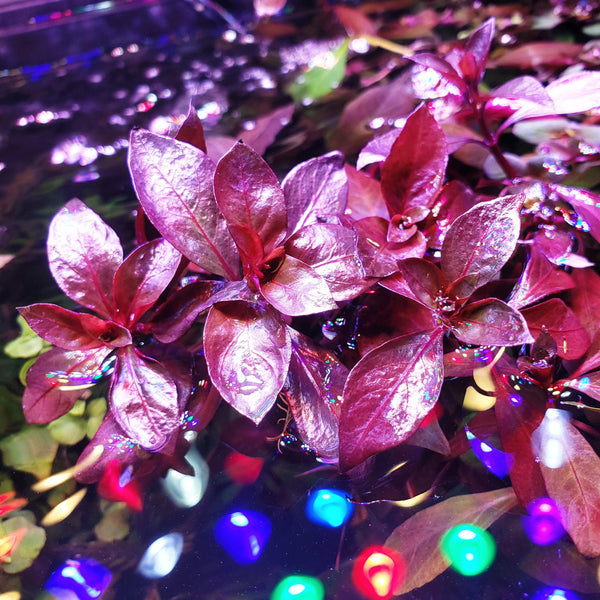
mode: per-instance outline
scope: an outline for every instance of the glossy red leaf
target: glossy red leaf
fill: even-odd
[[[600,366],[600,330],[591,339],[590,345],[587,351],[584,355],[578,367],[572,375],[576,377],[596,369]]]
[[[410,208],[417,207],[431,208],[442,185],[448,159],[444,133],[430,112],[426,105],[422,105],[408,118],[404,127],[392,147],[390,154],[383,165],[381,180],[382,192],[387,204],[390,215],[405,214]]]
[[[411,293],[411,297],[425,306],[434,309],[438,309],[438,298],[443,295],[443,291],[446,286],[440,269],[431,263],[423,259],[415,258],[409,258],[398,263],[399,273],[408,287]],[[392,289],[387,285],[388,289]]]
[[[387,208],[381,192],[381,186],[379,181],[357,170],[349,164],[345,165],[348,183],[348,199],[346,212],[352,219],[357,220],[367,217],[373,216],[387,218],[388,214]]]
[[[527,323],[520,312],[498,299],[490,298],[467,304],[455,315],[451,319],[452,330],[456,337],[463,342],[470,344],[507,346],[514,346],[533,342],[533,338],[528,329]]]
[[[26,386],[23,397],[23,411],[28,422],[34,424],[43,424],[54,420],[71,410],[76,401],[80,397],[82,390],[96,382],[100,375],[100,367],[112,349],[105,347],[82,351],[70,351],[54,348],[40,356],[27,372],[26,379]]]
[[[522,506],[526,506],[533,501],[547,495],[539,461],[533,451],[532,435],[538,428],[544,417],[547,397],[546,390],[526,380],[520,378],[516,369],[513,374],[501,373],[496,367],[493,372],[495,377],[496,393],[495,415],[503,450],[513,456],[509,474],[516,494]]]
[[[550,496],[558,505],[563,525],[573,540],[580,553],[586,556],[593,557],[600,555],[600,489],[597,484],[600,477],[600,457],[579,431],[565,420],[560,429],[560,434],[556,433],[552,435],[561,448],[565,459],[561,467],[551,468],[545,465],[543,461],[540,463],[544,480]]]
[[[433,69],[442,75],[445,80],[457,87],[459,92],[465,90],[466,87],[463,79],[452,64],[447,60],[433,53],[421,52],[409,57],[411,61],[421,66]]]
[[[214,163],[204,152],[186,143],[141,129],[132,131],[130,139],[129,167],[136,192],[146,215],[160,233],[185,256],[204,270],[233,280],[239,278],[239,267],[236,249],[224,219],[218,209],[213,192]]]
[[[600,330],[600,320],[598,317],[600,314],[600,276],[591,268],[574,269],[570,275],[575,285],[573,289],[569,291],[569,306],[573,311],[592,339]]]
[[[584,70],[569,74],[550,82],[546,87],[546,91],[554,103],[556,114],[564,114],[586,112],[599,107],[600,105],[600,73],[596,71],[586,71]]]
[[[469,279],[455,292],[458,297],[465,297],[471,294],[474,290],[493,278],[512,255],[520,234],[520,211],[524,199],[522,195],[505,196],[478,204],[456,219],[449,228],[442,246],[441,270],[449,281],[455,280],[470,274],[478,275],[476,285],[470,284]]]
[[[600,401],[600,371],[596,371],[592,372],[589,372],[583,376],[578,376],[569,380],[561,382],[567,387],[579,390],[588,396],[596,400]]]
[[[287,210],[287,231],[289,236],[304,226],[320,222],[320,218],[344,213],[348,195],[348,186],[343,155],[339,152],[335,151],[303,162],[292,169],[283,180],[282,184]]]
[[[513,49],[508,49],[498,56],[488,59],[488,68],[496,68],[508,66],[526,69],[539,68],[543,66],[562,66],[574,64],[583,49],[582,45],[568,42],[550,41],[541,41],[522,44]]]
[[[178,397],[176,384],[163,366],[158,362],[141,355],[132,345],[117,351],[117,365],[112,378],[110,397],[112,412],[117,422],[131,439],[147,450],[156,451],[166,444],[170,436],[179,425]]]
[[[541,249],[534,243],[531,248],[531,254],[522,274],[510,297],[509,304],[518,309],[525,307],[549,295],[573,288],[575,285],[572,278],[563,270],[550,262],[544,255]]]
[[[543,329],[549,333],[557,344],[557,352],[560,357],[569,360],[580,358],[586,351],[590,344],[590,338],[587,332],[571,309],[561,300],[556,297],[540,303],[529,308],[523,309],[521,313],[527,322],[529,330],[535,339]]]
[[[52,304],[34,304],[29,306],[18,309],[29,325],[36,333],[46,340],[63,349],[70,350],[87,350],[105,345],[113,347],[123,346],[131,343],[131,336],[128,330],[113,322],[104,320],[90,314],[71,311]]]
[[[186,118],[175,136],[175,139],[190,144],[205,153],[207,151],[205,138],[202,124],[195,108],[191,104]]]
[[[282,128],[290,122],[294,112],[294,104],[289,104],[276,109],[269,113],[256,119],[252,129],[240,132],[239,137],[246,144],[252,147],[258,154],[263,155],[268,147],[271,145]]]
[[[443,370],[442,331],[440,327],[426,332],[403,336],[389,341],[376,348],[364,356],[351,371],[345,384],[340,423],[340,467],[344,471],[355,466],[377,452],[396,446],[404,441],[414,432],[437,401],[443,380]]]
[[[339,302],[352,299],[360,294],[370,284],[365,281],[366,272],[357,254],[357,235],[354,229],[343,225],[322,223],[308,226],[300,230],[286,241],[285,247],[288,255],[297,259],[308,265],[318,274],[324,278],[335,301]]]
[[[269,305],[253,305],[242,301],[216,304],[210,310],[205,324],[204,339],[205,356],[211,380],[224,399],[243,415],[258,424],[273,405],[285,381],[291,356],[291,341],[285,325],[279,315]]]
[[[181,255],[170,243],[163,239],[157,238],[139,247],[127,257],[117,270],[114,281],[114,296],[116,308],[116,319],[130,328],[157,300],[175,275],[181,259]]]
[[[326,279],[322,276],[318,272],[300,260],[291,256],[285,256],[283,262],[273,277],[260,285],[260,290],[265,299],[275,308],[284,315],[295,316],[314,314],[336,309],[337,305],[332,296]]]
[[[55,215],[50,224],[47,243],[49,266],[55,280],[66,295],[80,304],[95,311],[103,317],[112,318],[114,309],[112,284],[115,273],[123,258],[122,247],[116,234],[98,215],[79,200],[73,198]]]
[[[348,369],[330,352],[317,346],[308,338],[290,329],[292,341],[292,352],[289,370],[284,391],[301,439],[323,459],[338,461],[339,449],[338,422],[344,384],[348,375]]]
[[[249,230],[257,234],[262,243],[265,256],[282,244],[286,235],[287,223],[285,197],[276,176],[267,164],[253,149],[239,141],[222,157],[217,166],[214,178],[214,192],[217,203],[229,226],[235,227],[232,233],[237,245],[243,251],[250,254],[245,245],[245,238],[237,234],[237,228]]]
[[[394,591],[395,595],[405,594],[430,582],[447,569],[450,565],[441,554],[439,542],[442,536],[453,526],[468,523],[486,529],[504,514],[518,504],[512,488],[505,488],[486,492],[451,497],[416,513],[395,529],[384,544],[397,551],[407,562],[407,576],[399,588]]]
[[[600,195],[585,189],[557,185],[552,188],[559,194],[559,196],[572,205],[577,213],[586,225],[590,233],[596,241],[600,241]]]
[[[388,157],[396,140],[402,131],[403,125],[375,137],[366,144],[361,151],[357,159],[356,168],[360,170],[369,165],[376,163],[383,163]],[[387,217],[390,213],[386,210],[382,216]]]
[[[495,22],[493,18],[489,18],[472,33],[467,39],[464,45],[464,50],[473,56],[476,68],[474,83],[478,84],[484,73],[489,50],[494,36],[495,26]]]

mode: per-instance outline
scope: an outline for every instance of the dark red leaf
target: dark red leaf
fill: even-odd
[[[115,323],[101,319],[91,314],[73,312],[51,304],[35,304],[25,307],[19,307],[19,311],[33,330],[44,339],[65,350],[87,350],[106,345],[115,347],[131,344],[131,335],[127,330]]]
[[[573,269],[571,276],[574,283],[574,287],[569,293],[569,305],[579,320],[590,336],[593,339],[600,330],[600,320],[598,317],[600,314],[600,276],[591,268]]]
[[[308,338],[290,329],[292,341],[292,355],[285,388],[286,397],[301,439],[323,459],[338,461],[339,449],[338,424],[344,384],[348,375],[348,370],[332,353],[317,346]]]
[[[112,412],[117,422],[132,440],[147,450],[156,451],[165,445],[171,435],[179,425],[178,397],[176,384],[164,367],[158,362],[143,356],[132,346],[117,350],[117,365],[112,378],[110,397]]]
[[[493,18],[489,18],[472,33],[467,39],[464,45],[464,50],[473,56],[476,68],[474,83],[479,83],[484,73],[489,50],[494,36],[495,26],[495,22]]]
[[[343,156],[340,152],[335,151],[301,163],[292,169],[284,179],[282,184],[287,210],[287,230],[290,235],[307,225],[318,223],[321,217],[342,214],[346,205],[348,194],[348,185]]]
[[[600,106],[600,73],[596,71],[578,71],[551,81],[546,88],[546,91],[554,103],[555,110],[555,114],[563,114],[587,112]]]
[[[308,265],[318,274],[325,279],[335,301],[339,302],[352,299],[357,296],[369,286],[369,282],[365,282],[365,271],[361,262],[357,255],[357,236],[354,229],[343,225],[322,223],[308,226],[300,230],[286,241],[285,247],[288,255],[297,259]]]
[[[123,258],[122,247],[116,234],[98,215],[79,200],[75,199],[70,201],[55,215],[50,224],[47,245],[49,265],[54,278],[66,295],[80,304],[97,312],[103,317],[112,319],[114,309],[112,284],[115,273]]]
[[[560,357],[569,360],[580,358],[586,351],[590,344],[590,337],[579,321],[575,314],[561,299],[554,298],[522,310],[521,313],[526,320],[531,334],[536,339],[543,329],[549,333],[557,344],[557,352]]]
[[[263,155],[268,147],[272,144],[276,137],[283,127],[289,123],[294,113],[294,105],[290,104],[276,109],[270,113],[260,117],[256,120],[252,129],[241,132],[239,136],[243,142],[254,149],[259,155]]]
[[[346,30],[349,35],[368,35],[377,36],[377,25],[370,19],[358,8],[354,8],[340,5],[336,5],[332,7],[335,14]]]
[[[40,356],[27,372],[26,379],[26,386],[23,398],[23,411],[28,422],[34,424],[42,424],[50,422],[67,413],[72,408],[84,389],[94,384],[101,375],[100,367],[112,349],[105,347],[81,351],[70,351],[54,348]]]
[[[488,68],[495,68],[507,66],[518,67],[525,69],[538,68],[542,66],[561,66],[570,65],[574,63],[584,47],[580,44],[576,44],[568,42],[548,41],[527,43],[523,44],[513,49],[509,49],[498,56],[495,56],[488,61]]]
[[[533,342],[533,338],[528,329],[526,321],[518,311],[498,299],[490,298],[467,304],[455,315],[451,318],[452,330],[456,337],[463,342],[470,344],[507,346],[514,346]]]
[[[224,219],[219,212],[213,193],[213,176],[215,168],[213,161],[202,151],[186,143],[140,129],[132,131],[130,139],[129,167],[136,192],[148,218],[162,235],[185,256],[204,270],[233,280],[239,278],[239,267],[236,249]]]
[[[240,142],[234,145],[220,160],[215,171],[214,182],[215,199],[229,226],[234,226],[255,232],[262,242],[265,256],[282,244],[286,234],[287,224],[285,198],[276,176],[264,160],[251,148]],[[231,232],[240,250],[245,250],[245,238],[236,235],[237,230]]]
[[[388,217],[388,212],[381,191],[381,186],[379,181],[357,170],[349,164],[345,166],[348,182],[348,200],[346,212],[352,219],[356,220],[372,216],[386,218]]]
[[[600,475],[600,458],[578,430],[565,419],[561,419],[560,435],[555,430],[559,428],[552,428],[552,437],[562,450],[564,461],[562,465],[554,468],[545,465],[543,459],[540,463],[544,480],[550,496],[558,505],[563,525],[573,540],[580,553],[586,556],[594,557],[600,555],[600,490],[598,486]]]
[[[279,315],[268,304],[252,305],[246,302],[228,302],[215,305],[210,309],[206,322],[204,334],[204,349],[211,380],[224,399],[239,412],[258,424],[275,402],[277,395],[283,386],[288,370],[291,354],[291,341],[285,325]]]
[[[363,357],[351,371],[345,386],[340,423],[340,468],[347,471],[375,453],[396,446],[404,441],[414,432],[437,401],[443,380],[442,329],[437,328],[428,332],[398,337],[376,348]]]
[[[531,248],[530,257],[522,274],[510,297],[509,304],[518,309],[525,307],[549,295],[573,288],[575,284],[570,276],[563,270],[550,262],[544,255],[541,249],[534,243]]]
[[[337,305],[332,296],[326,279],[322,276],[318,272],[298,259],[291,256],[285,256],[282,264],[272,278],[260,285],[260,290],[265,299],[275,308],[284,315],[295,316],[314,314],[336,309]]]
[[[440,269],[431,263],[423,259],[415,258],[411,258],[398,262],[399,272],[411,292],[411,297],[425,306],[434,309],[438,309],[438,299],[442,294],[446,286]],[[393,289],[387,284],[388,289]]]
[[[139,247],[125,259],[116,272],[114,282],[114,295],[116,310],[116,319],[127,327],[131,327],[158,299],[174,276],[180,263],[181,255],[170,243],[163,239],[157,238]]]
[[[426,105],[422,105],[408,118],[402,131],[394,143],[391,151],[382,168],[381,187],[391,216],[398,214],[405,214],[410,208],[417,207],[431,208],[442,185],[448,159],[444,133],[430,112]]]
[[[493,372],[495,376],[496,394],[495,412],[498,430],[504,451],[512,455],[514,459],[509,473],[515,492],[522,506],[526,506],[533,501],[546,495],[546,491],[539,462],[533,451],[532,436],[542,422],[545,412],[547,395],[545,390],[519,377],[517,369],[512,373],[501,373],[496,367]]]
[[[468,377],[472,376],[474,369],[480,368],[486,366],[492,362],[499,348],[489,347],[476,348],[460,347],[451,352],[444,353],[444,374],[446,378],[453,377]]]
[[[441,269],[449,282],[470,274],[477,274],[477,285],[471,285],[467,279],[464,285],[453,291],[459,297],[465,297],[494,277],[514,252],[520,233],[520,211],[524,199],[522,195],[502,197],[478,204],[456,219],[450,227],[444,240],[442,248]]]
[[[407,562],[407,577],[394,592],[395,595],[405,594],[430,582],[447,569],[450,565],[440,552],[440,538],[453,526],[468,523],[486,529],[505,513],[517,504],[517,500],[511,487],[487,492],[451,497],[416,513],[395,529],[384,544],[397,551]]]
[[[176,134],[175,139],[190,144],[205,153],[207,152],[205,137],[201,121],[198,116],[195,108],[191,104],[186,118]]]
[[[588,349],[582,358],[581,362],[573,374],[574,378],[583,374],[587,373],[600,367],[600,331],[598,331],[592,338]]]

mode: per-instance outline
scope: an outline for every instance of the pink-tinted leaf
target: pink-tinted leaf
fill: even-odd
[[[478,204],[456,219],[450,227],[443,242],[441,265],[442,272],[449,281],[456,280],[466,275],[478,274],[477,288],[494,277],[514,252],[520,233],[520,210],[524,199],[522,194],[502,197]],[[463,288],[455,291],[458,297],[466,297],[476,289],[465,281]]]
[[[574,377],[578,377],[583,374],[587,373],[600,367],[600,330],[591,338],[590,346],[582,358],[581,362],[573,374]]]
[[[551,42],[542,41],[523,44],[514,49],[510,49],[496,57],[490,58],[488,65],[489,68],[496,68],[506,66],[510,66],[519,67],[523,69],[530,69],[543,66],[562,66],[574,64],[582,49],[582,45],[566,42],[551,41]]]
[[[287,210],[287,230],[289,235],[297,231],[302,227],[319,222],[319,217],[342,214],[345,208],[348,194],[348,187],[343,156],[340,152],[335,151],[301,163],[292,169],[284,179],[282,184]]]
[[[535,243],[531,248],[531,255],[508,303],[515,308],[519,309],[529,305],[549,295],[573,288],[575,284],[569,275],[549,261]]]
[[[489,18],[472,33],[467,39],[464,46],[464,50],[472,54],[476,67],[474,82],[478,84],[483,75],[489,50],[493,39],[495,28],[495,23],[493,18]]]
[[[415,258],[409,258],[398,263],[399,272],[411,292],[411,296],[416,300],[422,304],[433,309],[437,309],[438,299],[446,286],[440,269],[431,263],[423,259]]]
[[[19,307],[19,311],[34,331],[43,338],[55,345],[66,350],[88,350],[105,345],[114,347],[127,345],[131,343],[131,336],[129,331],[113,322],[107,321],[86,313],[78,313],[50,304],[35,304],[25,307]]]
[[[79,200],[75,199],[68,202],[55,216],[50,223],[47,246],[49,264],[53,277],[66,295],[80,304],[97,312],[106,319],[112,317],[114,309],[112,284],[115,273],[123,258],[122,247],[116,234],[98,215]]]
[[[590,337],[573,312],[563,301],[557,298],[553,298],[520,311],[527,322],[529,330],[535,339],[543,329],[549,333],[557,344],[557,352],[560,357],[569,360],[580,358],[586,351],[590,344]]]
[[[275,402],[277,395],[283,386],[288,370],[291,354],[291,341],[285,325],[278,314],[269,305],[252,305],[246,302],[228,302],[215,305],[210,309],[206,322],[204,334],[205,355],[211,380],[224,399],[243,415],[258,424]]]
[[[439,73],[450,83],[457,87],[459,92],[465,90],[465,83],[462,78],[453,66],[448,61],[434,53],[423,52],[415,54],[409,58],[413,62],[424,67],[431,68]]]
[[[339,452],[338,422],[344,384],[349,371],[332,353],[317,346],[308,338],[290,329],[292,340],[292,355],[285,388],[286,397],[301,439],[321,457],[330,460],[337,460]]]
[[[217,203],[229,226],[233,226],[255,232],[263,244],[265,256],[281,244],[285,238],[287,226],[285,198],[276,176],[264,160],[253,150],[240,141],[231,150],[222,157],[217,166],[214,178],[214,192]],[[231,232],[240,249],[245,250],[245,238],[237,235],[237,229]]]
[[[166,444],[170,436],[179,425],[178,397],[175,383],[164,367],[158,362],[141,355],[132,345],[117,351],[117,366],[113,375],[110,393],[112,412],[118,424],[131,439],[147,450],[156,451]]]
[[[406,440],[406,444],[426,448],[448,457],[451,451],[449,443],[441,428],[437,418],[433,418],[429,423],[425,424],[436,410],[432,410],[418,429]],[[437,406],[442,406],[438,404]]]
[[[584,222],[591,235],[598,241],[600,241],[600,195],[587,190],[557,185],[553,188],[562,198],[572,205],[575,210]]]
[[[600,276],[591,268],[584,269],[574,269],[570,275],[574,283],[574,287],[569,293],[569,305],[578,318],[581,323],[592,339],[600,330],[600,320],[598,317],[600,314]]]
[[[116,272],[114,282],[114,295],[117,320],[130,328],[158,299],[176,273],[181,257],[180,253],[169,243],[163,239],[157,238],[139,247],[125,259]]]
[[[357,248],[358,256],[364,267],[367,277],[385,277],[397,271],[397,264],[399,260],[415,257],[420,259],[426,252],[427,242],[419,230],[406,243],[395,243],[389,242],[387,236],[390,222],[380,217],[367,217],[356,222],[355,226],[358,236]]]
[[[340,423],[340,466],[344,471],[355,466],[377,452],[396,446],[404,441],[414,432],[437,401],[443,380],[442,329],[437,328],[426,332],[399,337],[383,344],[365,355],[351,371],[345,386]]]
[[[439,542],[442,536],[452,527],[461,524],[467,523],[486,529],[505,513],[518,504],[512,487],[492,491],[451,497],[439,503],[419,511],[395,529],[384,544],[397,551],[405,560],[407,577],[394,592],[395,595],[405,594],[430,582],[447,569],[450,565],[441,554]]]
[[[209,280],[200,280],[187,285],[170,296],[153,318],[150,324],[151,330],[160,342],[168,343],[177,339],[188,330],[199,314],[210,308],[215,302],[240,299],[251,295],[245,281],[226,282]]]
[[[460,347],[451,352],[444,353],[444,374],[446,378],[451,377],[468,377],[472,376],[474,369],[483,367],[491,363],[498,349],[492,346],[486,346],[488,347],[476,348]]]
[[[326,279],[315,270],[298,259],[291,256],[285,256],[283,262],[273,277],[260,285],[260,290],[265,299],[280,312],[286,315],[293,316],[308,315],[335,309],[337,306],[331,294]]]
[[[580,71],[559,78],[549,83],[545,90],[553,101],[556,110],[556,114],[564,114],[586,112],[599,107],[600,105],[600,73],[596,71]]]
[[[553,438],[561,447],[565,463],[556,468],[550,468],[541,461],[542,474],[550,496],[558,505],[563,525],[573,540],[580,553],[586,556],[594,557],[600,555],[600,491],[597,480],[600,476],[600,458],[578,430],[566,421],[563,421],[560,434],[553,434]]]
[[[360,170],[369,165],[375,163],[384,162],[388,157],[396,140],[403,129],[395,127],[394,129],[375,137],[366,144],[359,154],[357,161],[356,168]],[[387,210],[386,214],[381,216],[387,216]]]
[[[132,131],[130,139],[129,167],[136,192],[147,216],[160,233],[180,252],[204,270],[231,279],[239,279],[239,269],[237,253],[225,221],[218,209],[213,192],[214,163],[204,152],[186,143],[140,129]]]
[[[444,133],[430,112],[426,105],[422,105],[408,118],[402,131],[394,143],[391,151],[382,168],[381,187],[391,216],[398,214],[404,214],[412,207],[431,207],[442,185],[448,158]]]
[[[198,116],[195,108],[190,105],[186,118],[176,134],[175,139],[190,144],[205,153],[207,151],[204,133],[201,121]]]
[[[504,451],[514,456],[509,473],[514,490],[522,505],[526,506],[534,500],[547,496],[539,462],[532,450],[532,435],[537,429],[544,418],[547,396],[546,390],[518,376],[517,369],[514,374],[500,373],[495,367],[494,371],[496,390],[495,412],[498,430]]]
[[[453,333],[463,342],[470,344],[510,346],[532,343],[533,339],[527,327],[527,323],[520,312],[498,299],[490,298],[467,304],[451,319]]]
[[[276,109],[268,114],[258,118],[255,123],[253,128],[248,131],[241,132],[239,137],[248,145],[254,149],[258,154],[263,155],[268,147],[272,144],[276,137],[283,127],[289,123],[294,113],[294,105],[290,104]]]
[[[339,302],[352,299],[360,294],[370,284],[365,281],[365,271],[361,262],[357,255],[357,236],[354,229],[342,225],[332,224],[318,224],[308,226],[300,230],[285,242],[286,251],[289,256],[296,258],[309,266],[326,281],[332,296],[335,301]]]
[[[377,36],[377,25],[370,19],[364,13],[360,8],[354,8],[340,5],[336,5],[332,7],[335,14],[346,30],[349,35],[368,35]]]
[[[84,351],[70,351],[54,348],[41,355],[27,372],[26,379],[26,386],[23,398],[23,411],[28,422],[34,424],[43,424],[52,421],[66,413],[72,408],[84,389],[95,383],[101,376],[101,365],[110,352],[110,348],[102,347]]]
[[[575,378],[562,382],[567,387],[579,390],[588,396],[596,400],[600,401],[600,371],[594,371],[583,376],[579,376]]]
[[[348,200],[346,212],[352,219],[356,220],[373,216],[387,218],[388,214],[387,208],[381,192],[381,186],[379,181],[355,169],[350,164],[345,166],[348,182]]]

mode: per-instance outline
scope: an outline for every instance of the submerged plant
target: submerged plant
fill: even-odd
[[[593,141],[595,126],[576,117],[557,121],[557,115],[578,115],[600,107],[600,73],[585,70],[564,74],[544,86],[531,75],[519,76],[490,91],[481,86],[495,29],[490,19],[445,54],[414,53],[404,81],[412,104],[397,128],[371,139],[358,155],[356,170],[336,151],[301,162],[280,181],[265,161],[251,146],[238,141],[215,163],[206,150],[210,144],[193,109],[174,138],[137,128],[130,136],[129,169],[140,204],[137,237],[140,244],[126,259],[114,231],[79,200],[72,200],[53,218],[47,242],[51,274],[68,297],[99,316],[44,303],[19,308],[31,329],[56,347],[41,355],[28,372],[23,407],[29,423],[48,423],[69,411],[85,389],[110,376],[109,412],[84,455],[102,445],[100,465],[147,477],[149,468],[139,459],[157,455],[156,474],[171,464],[185,471],[183,430],[209,426],[219,397],[258,426],[281,398],[287,411],[283,435],[289,429],[323,462],[338,464],[357,502],[384,499],[418,502],[453,485],[452,468],[471,451],[480,458],[483,446],[498,463],[482,460],[470,469],[491,471],[475,494],[442,501],[409,518],[387,540],[407,561],[407,581],[399,584],[398,593],[424,585],[448,566],[436,544],[445,530],[468,519],[485,529],[510,508],[547,496],[557,501],[565,529],[582,555],[600,557],[600,462],[596,421],[587,418],[600,399],[600,278],[593,269],[598,256],[600,196],[539,165],[539,157],[511,154],[502,147],[511,130],[522,139],[543,141],[560,126]],[[586,162],[589,157],[556,142],[553,148],[569,168]],[[98,466],[79,476],[97,482],[104,470]],[[154,226],[156,237],[147,242],[144,217]],[[413,533],[427,524],[426,541]]]

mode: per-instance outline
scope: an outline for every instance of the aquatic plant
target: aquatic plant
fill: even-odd
[[[86,388],[110,377],[109,411],[82,458],[102,446],[101,459],[78,474],[83,481],[96,482],[115,459],[131,477],[162,474],[169,465],[185,470],[185,430],[209,427],[220,397],[241,415],[260,425],[280,398],[287,412],[282,437],[292,431],[322,462],[336,464],[357,502],[396,500],[415,505],[453,484],[452,474],[471,450],[485,473],[471,494],[452,497],[416,513],[395,530],[386,543],[406,560],[406,579],[396,583],[396,594],[424,585],[449,566],[438,542],[448,529],[466,522],[484,530],[506,511],[548,497],[558,506],[563,526],[582,556],[600,557],[600,462],[595,421],[590,416],[600,400],[600,278],[595,271],[600,237],[599,196],[565,174],[598,154],[595,123],[580,116],[600,107],[600,73],[583,69],[561,74],[545,86],[530,74],[516,77],[491,90],[481,85],[496,27],[490,19],[443,54],[406,52],[409,63],[399,88],[409,97],[410,107],[392,129],[367,141],[352,167],[337,150],[299,163],[281,181],[253,147],[238,141],[215,162],[207,151],[211,145],[193,108],[174,137],[136,128],[129,139],[129,170],[139,202],[137,248],[125,258],[116,233],[80,200],[72,200],[53,218],[48,238],[49,267],[68,298],[100,316],[41,303],[19,308],[32,330],[53,345],[28,371],[23,406],[29,423],[48,423],[68,412]],[[535,143],[553,140],[548,153],[521,151],[516,137]],[[356,108],[349,105],[341,119],[362,134]]]

